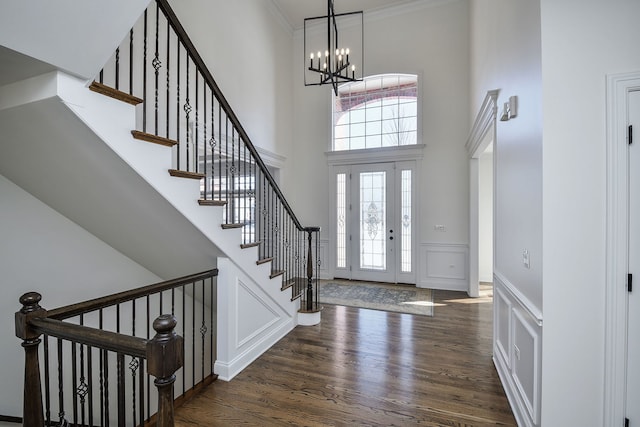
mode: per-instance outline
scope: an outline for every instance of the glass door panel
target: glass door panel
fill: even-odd
[[[394,171],[393,164],[370,164],[354,166],[352,170],[352,190],[351,194],[357,198],[356,203],[352,203],[352,217],[353,225],[352,230],[356,230],[355,243],[351,245],[354,252],[352,259],[357,261],[353,267],[352,278],[358,280],[367,280],[387,282],[395,282],[395,247],[393,226],[394,222],[392,205],[394,198],[393,192],[394,184]]]

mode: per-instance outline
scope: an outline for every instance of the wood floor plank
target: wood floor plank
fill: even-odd
[[[176,411],[176,426],[206,425],[211,426],[347,426],[358,425],[381,426],[512,426],[516,424],[491,359],[492,301],[490,295],[473,300],[458,292],[435,291],[435,317],[394,313],[337,306],[325,306],[320,325],[295,329],[230,382],[218,381]]]

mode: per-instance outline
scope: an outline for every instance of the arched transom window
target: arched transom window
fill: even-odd
[[[365,149],[417,144],[417,108],[418,84],[416,75],[402,74],[386,74],[367,77],[362,81],[349,83],[339,86],[338,95],[333,97],[333,151]]]

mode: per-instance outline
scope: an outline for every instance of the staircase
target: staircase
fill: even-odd
[[[0,171],[10,180],[92,234],[162,278],[172,278],[217,266],[220,271],[218,278],[218,321],[216,373],[227,381],[299,323],[315,323],[299,318],[310,313],[315,319],[319,312],[317,301],[317,277],[318,227],[302,227],[171,9],[165,0],[153,1],[93,83],[56,70],[0,88],[0,124],[6,140],[0,160]]]

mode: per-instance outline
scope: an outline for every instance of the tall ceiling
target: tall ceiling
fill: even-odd
[[[273,1],[293,29],[299,29],[303,27],[304,18],[310,17],[325,16],[327,13],[327,0],[273,0]],[[369,12],[380,9],[396,6],[403,4],[416,2],[416,0],[334,0],[334,5],[335,13],[342,13],[356,11],[360,11]]]

